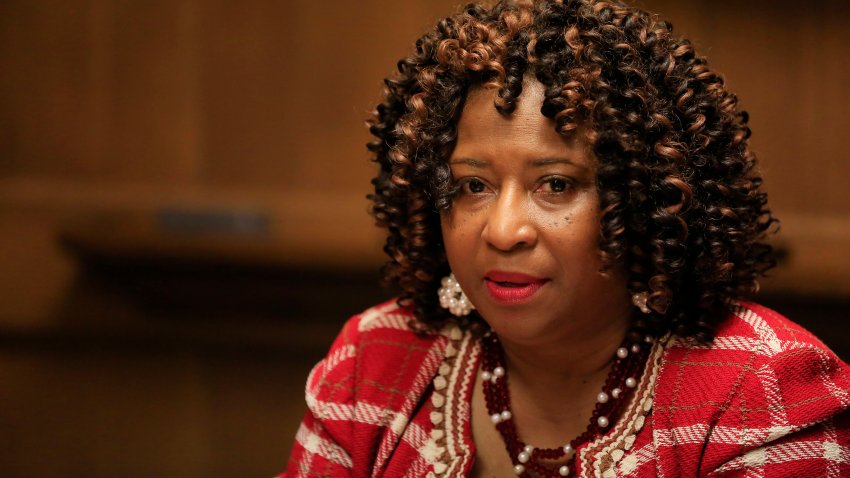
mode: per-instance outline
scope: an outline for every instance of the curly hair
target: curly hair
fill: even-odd
[[[621,264],[627,272],[629,293],[648,293],[649,314],[638,314],[637,326],[656,335],[670,332],[709,341],[727,302],[758,290],[758,278],[774,265],[772,248],[762,241],[774,223],[749,144],[748,113],[738,109],[736,96],[725,89],[723,78],[708,66],[688,40],[672,35],[672,25],[646,12],[615,1],[577,0],[541,0],[527,3],[501,2],[492,7],[470,4],[459,13],[439,21],[434,28],[416,41],[415,51],[397,63],[397,72],[385,80],[385,93],[368,124],[375,139],[367,145],[380,169],[373,182],[372,215],[389,232],[384,249],[390,258],[383,268],[384,281],[399,288],[399,304],[412,308],[417,319],[413,326],[419,330],[434,329],[452,318],[437,305],[439,281],[449,270],[442,242],[439,212],[450,208],[456,190],[447,161],[457,139],[457,124],[469,88],[479,86],[498,89],[494,106],[503,116],[513,113],[526,75],[544,84],[545,94],[541,113],[555,121],[557,131],[565,136],[586,131],[598,162],[597,183],[601,214],[599,249],[604,265]]]

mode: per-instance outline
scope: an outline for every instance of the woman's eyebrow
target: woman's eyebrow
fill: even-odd
[[[551,165],[556,164],[565,164],[570,165],[574,167],[586,170],[587,166],[576,162],[570,159],[561,157],[548,157],[546,158],[542,158],[529,161],[528,164],[534,167],[542,167]]]
[[[527,161],[525,165],[535,168],[549,166],[555,164],[564,164],[572,166],[579,169],[588,169],[587,165],[579,163],[568,158],[560,157],[544,157]],[[489,161],[480,159],[464,157],[451,159],[449,165],[458,165],[462,164],[470,166],[477,169],[487,169],[490,165]]]
[[[473,158],[461,158],[457,158],[450,160],[450,165],[461,164],[465,164],[475,168],[484,169],[490,164],[487,161]]]

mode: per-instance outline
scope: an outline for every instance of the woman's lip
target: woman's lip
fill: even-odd
[[[521,273],[498,271],[490,271],[485,274],[485,278],[491,281],[498,282],[509,282],[519,284],[528,284],[536,282],[544,282],[546,279],[533,276]]]
[[[485,281],[489,294],[496,302],[504,304],[517,304],[530,300],[535,294],[548,280],[520,273],[512,273],[496,271],[490,271],[485,277]]]

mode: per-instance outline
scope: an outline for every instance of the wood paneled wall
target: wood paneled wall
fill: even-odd
[[[0,255],[0,316],[2,321],[42,321],[72,276],[71,265],[54,240],[59,228],[82,217],[101,214],[147,214],[163,207],[258,211],[273,217],[274,235],[267,250],[273,258],[335,258],[331,261],[376,265],[381,242],[368,217],[365,197],[372,171],[364,146],[369,137],[363,123],[380,93],[381,82],[412,43],[415,33],[432,23],[437,11],[451,11],[449,0],[331,2],[254,0],[247,2],[74,0],[0,1],[0,233],[14,243],[11,254]]]
[[[760,160],[772,208],[781,221],[781,232],[773,241],[787,253],[776,272],[762,285],[773,292],[801,295],[850,297],[850,237],[850,189],[846,186],[850,171],[850,149],[844,144],[850,136],[850,122],[845,111],[850,103],[850,64],[842,59],[850,55],[850,3],[834,0],[803,2],[756,0],[746,2],[701,0],[695,1],[647,0],[643,3],[672,20],[677,32],[692,39],[701,54],[707,56],[714,67],[724,74],[729,88],[739,96],[742,107],[750,113],[753,147]]]
[[[75,223],[111,224],[124,218],[132,225],[166,207],[224,211],[258,211],[271,219],[271,236],[253,246],[204,244],[203,252],[259,261],[340,267],[375,267],[381,259],[379,233],[365,213],[372,169],[363,144],[370,139],[363,124],[380,93],[382,81],[420,33],[455,7],[456,0],[281,1],[277,0],[3,0],[0,7],[0,339],[21,330],[54,330],[77,274],[75,265],[57,243],[57,233]],[[850,297],[850,161],[848,108],[850,101],[850,3],[842,0],[783,1],[753,0],[642,0],[646,7],[663,13],[722,72],[752,118],[753,144],[760,158],[774,210],[784,222],[778,244],[790,254],[765,288],[797,294]],[[126,476],[149,476],[239,476],[239,459],[257,465],[250,469],[264,474],[283,466],[275,444],[231,446],[214,440],[242,440],[240,425],[263,415],[231,411],[264,396],[271,423],[279,420],[274,399],[292,393],[300,411],[299,376],[276,384],[275,375],[292,367],[283,360],[215,363],[177,352],[173,358],[43,353],[0,344],[0,376],[7,389],[0,424],[32,427],[18,443],[6,436],[6,457],[45,457],[49,464],[16,463],[0,470],[9,476],[111,476],[118,469]],[[109,429],[94,441],[100,450],[77,445],[74,428],[86,428],[86,413],[106,429],[114,420],[128,427],[152,425],[139,431]],[[125,237],[137,228],[93,228],[90,234],[119,240],[117,247],[164,247],[149,237]],[[164,453],[147,444],[176,425],[189,431],[163,441]],[[69,388],[66,402],[41,391],[57,384]],[[210,454],[225,448],[245,451],[226,463]],[[260,381],[273,385],[244,394],[238,391]],[[267,427],[259,439],[280,440]],[[145,417],[137,419],[120,415],[132,409]],[[129,372],[137,382],[128,387],[122,381]],[[139,452],[121,448],[124,439]],[[174,244],[179,253],[192,245]]]
[[[282,2],[259,0],[243,3],[191,0],[171,1],[4,1],[0,11],[0,64],[4,65],[0,92],[2,127],[2,176],[93,182],[138,182],[271,190],[325,187],[333,195],[341,188],[362,192],[370,173],[363,145],[368,137],[362,125],[381,89],[381,80],[410,46],[414,34],[432,22],[433,12],[451,10],[449,1],[390,2],[382,1],[317,3],[305,1]]]
[[[379,239],[363,212],[372,169],[363,146],[369,137],[362,124],[380,93],[381,83],[418,34],[453,7],[454,0],[331,2],[253,0],[237,4],[217,1],[9,0],[0,4],[0,201],[1,210],[43,214],[48,225],[68,215],[130,210],[147,211],[166,205],[187,204],[227,208],[247,206],[265,210],[284,223],[298,197],[319,197],[332,211],[312,222],[336,225],[341,219],[360,238],[358,253],[377,261]],[[646,0],[645,5],[673,20],[677,31],[689,36],[727,78],[752,116],[753,144],[761,158],[773,207],[784,220],[793,271],[782,287],[850,293],[850,278],[837,274],[838,280],[810,287],[812,278],[796,281],[794,274],[820,275],[809,267],[825,241],[850,240],[850,194],[844,183],[850,172],[850,151],[844,144],[850,130],[844,109],[850,102],[850,66],[843,60],[850,51],[850,5],[838,0],[806,2]],[[313,232],[287,229],[281,240]],[[839,264],[848,262],[848,252],[838,247]],[[330,226],[318,234],[337,235]]]

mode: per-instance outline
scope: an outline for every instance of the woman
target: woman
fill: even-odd
[[[287,476],[765,476],[850,476],[849,368],[811,334],[771,310],[740,299],[773,264],[770,247],[761,242],[773,222],[748,143],[747,114],[737,109],[736,99],[686,40],[672,36],[670,24],[621,3],[589,0],[539,1],[532,5],[501,3],[491,8],[474,5],[440,23],[416,43],[416,51],[400,62],[370,126],[376,140],[369,145],[379,166],[372,209],[379,224],[388,229],[386,279],[400,287],[400,299],[369,309],[348,322],[327,356],[309,375],[307,390],[308,413],[298,432]]]

